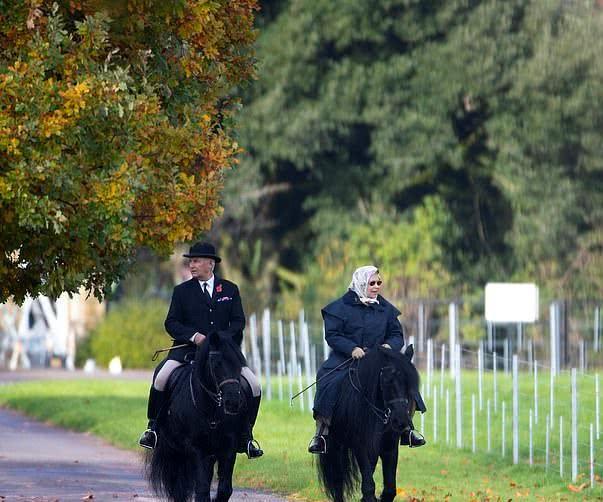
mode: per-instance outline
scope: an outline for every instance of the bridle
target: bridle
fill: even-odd
[[[232,383],[240,385],[240,381],[235,378],[228,378],[218,382],[218,381],[215,375],[211,361],[212,356],[221,356],[220,351],[209,351],[209,370],[210,376],[216,390],[212,390],[206,387],[203,382],[199,379],[198,383],[203,391],[215,402],[218,408],[222,408],[223,400],[222,387],[228,384],[232,384]],[[194,372],[191,372],[189,378],[189,384],[192,401],[196,409],[197,406],[192,378]],[[233,414],[224,410],[225,414]]]
[[[384,399],[384,403],[387,407],[383,409],[380,408],[368,398],[362,390],[362,387],[359,381],[357,386],[353,380],[352,373],[358,370],[351,364],[348,369],[348,374],[350,383],[354,390],[359,393],[368,405],[370,410],[381,420],[384,425],[386,425],[390,422],[392,411],[390,405],[398,402],[403,403],[408,407],[409,399],[400,397],[387,400]],[[385,366],[381,368],[379,375],[379,384],[382,392],[382,382],[383,370],[393,368],[392,366]]]

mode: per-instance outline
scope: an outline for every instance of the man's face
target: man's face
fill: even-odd
[[[202,281],[210,279],[213,273],[215,265],[215,261],[210,258],[190,258],[189,262],[189,266],[192,277]]]

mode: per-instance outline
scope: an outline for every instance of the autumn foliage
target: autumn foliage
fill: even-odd
[[[43,293],[52,296],[84,287],[102,297],[114,281],[123,276],[137,247],[146,245],[162,255],[170,252],[176,242],[190,240],[208,227],[219,212],[219,198],[224,171],[235,164],[239,148],[232,134],[232,116],[237,104],[226,97],[229,90],[253,77],[254,59],[250,49],[255,37],[253,22],[256,0],[156,0],[22,1],[0,1],[0,301]]]

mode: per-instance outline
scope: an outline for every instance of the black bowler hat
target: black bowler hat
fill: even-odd
[[[216,263],[221,262],[221,257],[217,256],[215,248],[211,243],[205,242],[198,242],[191,246],[188,254],[182,255],[187,258],[198,258],[202,257],[214,259]]]

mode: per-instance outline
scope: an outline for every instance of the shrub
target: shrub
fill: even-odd
[[[170,345],[170,339],[163,326],[168,307],[165,302],[157,299],[150,300],[127,300],[110,310],[105,318],[95,329],[91,335],[91,341],[92,355],[100,366],[107,366],[110,360],[115,356],[120,356],[123,368],[153,368],[156,364],[151,358],[155,350],[166,347]]]

